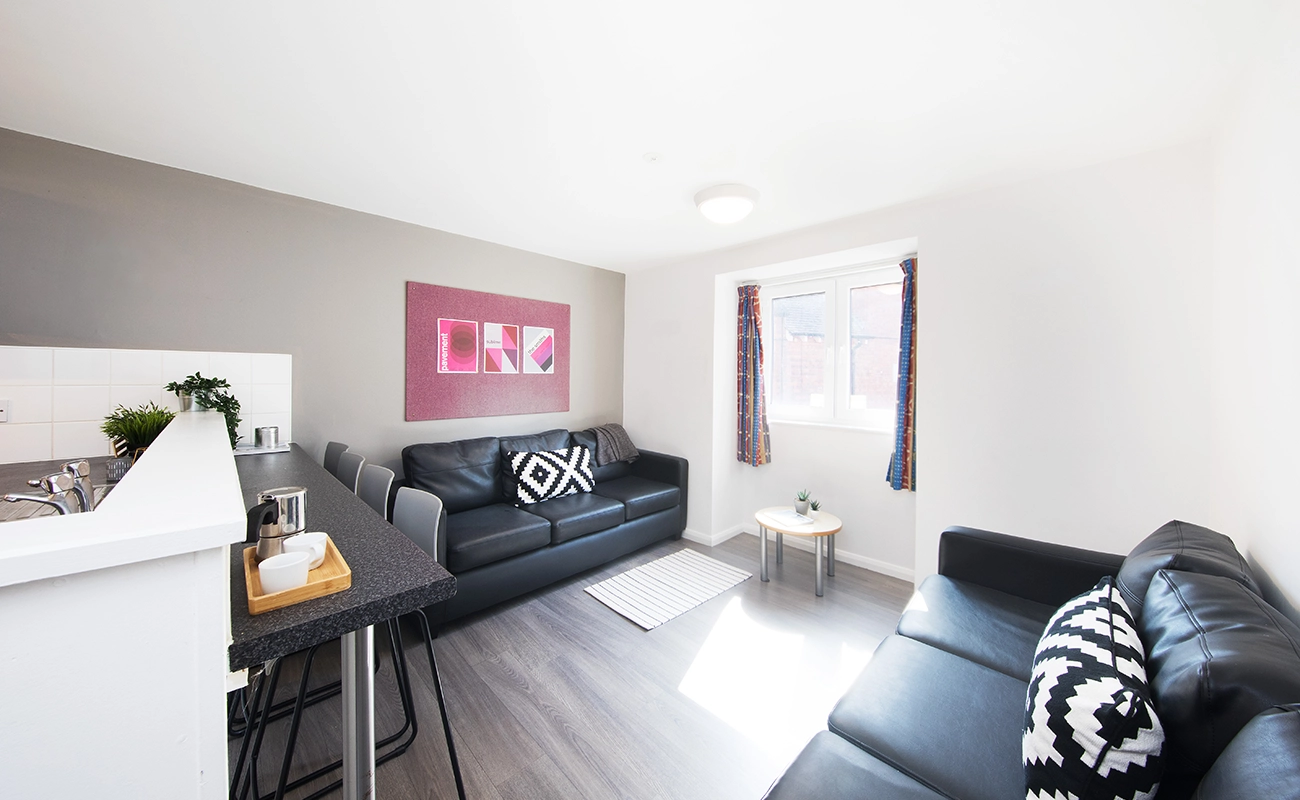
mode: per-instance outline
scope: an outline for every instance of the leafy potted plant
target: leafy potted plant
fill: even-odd
[[[818,514],[821,508],[821,503],[817,500],[811,500],[809,506],[810,510],[808,515],[815,518]]]
[[[794,505],[794,510],[801,515],[806,515],[809,509],[810,491],[806,489],[799,491],[796,495],[796,501]]]
[[[218,411],[224,415],[231,446],[233,449],[241,437],[237,433],[240,420],[240,402],[227,390],[231,387],[227,380],[219,378],[205,378],[198,371],[181,382],[172,381],[165,386],[166,390],[175,394],[181,401],[183,411]]]
[[[114,412],[105,418],[100,430],[113,442],[115,452],[120,458],[129,454],[133,462],[156,439],[175,416],[174,412],[157,406],[151,402],[137,408],[129,409],[119,405]]]

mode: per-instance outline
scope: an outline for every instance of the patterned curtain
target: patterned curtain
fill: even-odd
[[[737,355],[738,393],[738,423],[737,456],[739,461],[755,466],[770,463],[770,439],[766,412],[763,379],[763,355],[761,339],[762,329],[759,296],[760,287],[756,285],[738,286],[738,350]]]
[[[915,387],[916,365],[916,285],[917,259],[913,257],[902,262],[899,267],[904,271],[896,415],[895,447],[887,473],[887,480],[895,490],[915,490]]]

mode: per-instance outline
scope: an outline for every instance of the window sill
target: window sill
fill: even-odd
[[[804,420],[774,419],[769,418],[769,425],[777,425],[799,427],[821,428],[872,434],[879,434],[892,437],[894,433],[893,427],[885,428],[856,425],[840,422],[831,422]]]

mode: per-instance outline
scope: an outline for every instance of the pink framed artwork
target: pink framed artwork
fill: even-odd
[[[569,410],[569,349],[570,309],[569,305],[408,281],[406,329],[406,421],[554,412]]]

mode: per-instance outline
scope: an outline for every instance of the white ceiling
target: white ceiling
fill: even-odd
[[[0,0],[0,126],[607,268],[627,271],[903,202],[1123,155],[1207,135],[1245,57],[1265,4],[1247,0],[1096,0],[1084,4],[1035,0],[873,0],[778,2],[755,0],[584,0],[323,2],[319,0],[184,2],[173,0]],[[697,214],[691,199],[700,188],[723,182],[748,183],[763,194],[753,216],[731,227],[713,225]]]

